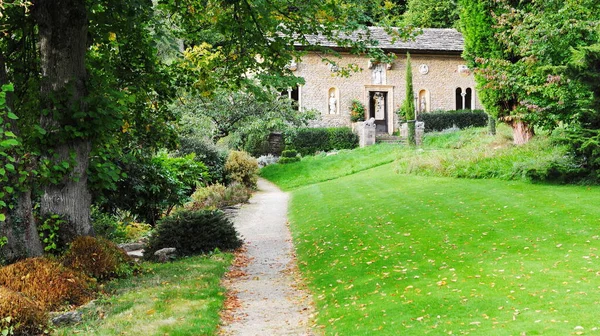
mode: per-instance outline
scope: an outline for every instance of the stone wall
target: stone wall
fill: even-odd
[[[393,113],[402,105],[405,95],[405,77],[406,55],[402,54],[386,69],[381,82],[376,82],[372,69],[368,68],[369,61],[368,57],[346,54],[342,54],[342,58],[339,62],[340,66],[355,64],[359,66],[362,70],[353,74],[347,78],[338,76],[337,72],[331,71],[331,66],[323,62],[320,56],[312,52],[303,57],[297,66],[296,75],[304,78],[306,83],[300,89],[300,105],[302,109],[315,109],[321,112],[323,118],[314,124],[320,126],[331,126],[350,125],[349,108],[352,99],[357,99],[365,105],[368,113],[369,104],[369,91],[383,91],[388,92],[388,116],[396,117]],[[453,110],[456,106],[455,92],[458,86],[463,89],[471,88],[473,94],[471,105],[473,109],[482,108],[475,91],[475,83],[473,75],[460,66],[466,64],[460,56],[442,55],[411,54],[411,61],[413,73],[413,85],[416,96],[423,90],[427,90],[427,111],[441,110]],[[335,114],[330,114],[329,97],[333,91],[337,99],[337,108]],[[390,128],[397,129],[397,121],[393,120],[389,122]],[[420,65],[427,65],[427,71]]]

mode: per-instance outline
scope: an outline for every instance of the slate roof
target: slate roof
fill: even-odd
[[[463,51],[464,41],[462,34],[455,29],[443,28],[445,29],[435,28],[428,28],[422,29],[422,33],[406,41],[398,38],[394,41],[392,37],[382,27],[369,27],[371,37],[379,43],[375,47],[379,47],[387,51],[400,52],[407,52],[442,53],[459,54]],[[307,39],[309,45],[317,45],[339,49],[346,49],[339,46],[333,41],[328,40],[325,36],[309,35]],[[359,41],[366,34],[358,32],[348,36],[352,41]],[[296,44],[300,49],[304,46],[301,44]]]

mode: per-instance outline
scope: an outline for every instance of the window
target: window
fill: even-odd
[[[456,102],[456,110],[462,110],[464,105],[463,104],[463,97],[462,90],[459,86],[459,88],[456,88],[456,92],[455,96]]]

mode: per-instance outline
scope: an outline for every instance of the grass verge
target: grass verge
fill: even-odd
[[[323,155],[305,157],[299,162],[288,164],[279,164],[267,166],[261,170],[261,176],[275,183],[284,190],[289,190],[350,175],[394,161],[396,162],[395,170],[400,173],[428,176],[439,176],[464,178],[539,181],[566,182],[578,173],[578,167],[574,164],[565,147],[554,144],[551,138],[540,135],[524,146],[516,146],[512,144],[512,130],[507,125],[500,125],[496,136],[488,136],[486,128],[473,128],[455,132],[446,133],[442,132],[426,134],[423,145],[417,148],[395,145],[377,145],[359,149],[343,151],[336,155],[329,156]]]
[[[396,174],[394,164],[387,164],[358,174],[294,190],[292,194],[290,218],[300,266],[314,295],[318,310],[317,321],[328,335],[422,335],[459,334],[482,335],[567,335],[600,330],[600,290],[598,286],[600,271],[598,267],[600,236],[597,229],[600,225],[600,187],[534,185],[516,181],[457,179]]]
[[[219,313],[225,299],[224,290],[220,285],[220,281],[232,261],[232,254],[218,252],[207,256],[200,256],[179,259],[173,262],[161,264],[155,263],[144,263],[145,273],[128,279],[115,280],[107,284],[106,290],[111,295],[97,301],[95,305],[85,310],[83,323],[74,326],[55,329],[54,335],[72,335],[76,334],[89,335],[166,335],[174,336],[193,335],[214,335],[220,322]]]
[[[325,181],[349,175],[375,167],[392,162],[398,157],[398,153],[402,147],[395,145],[381,144],[379,145],[366,147],[353,150],[341,150],[335,155],[330,155],[324,154],[304,157],[300,162],[285,164],[270,165],[261,169],[261,176],[275,183],[283,190],[290,190],[302,186]]]

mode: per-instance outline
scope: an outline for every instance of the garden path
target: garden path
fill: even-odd
[[[243,205],[234,219],[235,226],[245,240],[245,250],[237,256],[234,268],[225,281],[230,296],[226,305],[228,309],[224,323],[220,331],[220,335],[315,335],[310,326],[313,308],[310,294],[303,287],[298,276],[291,235],[287,225],[287,209],[289,197],[273,184],[263,179],[258,180],[258,190],[247,204]]]

